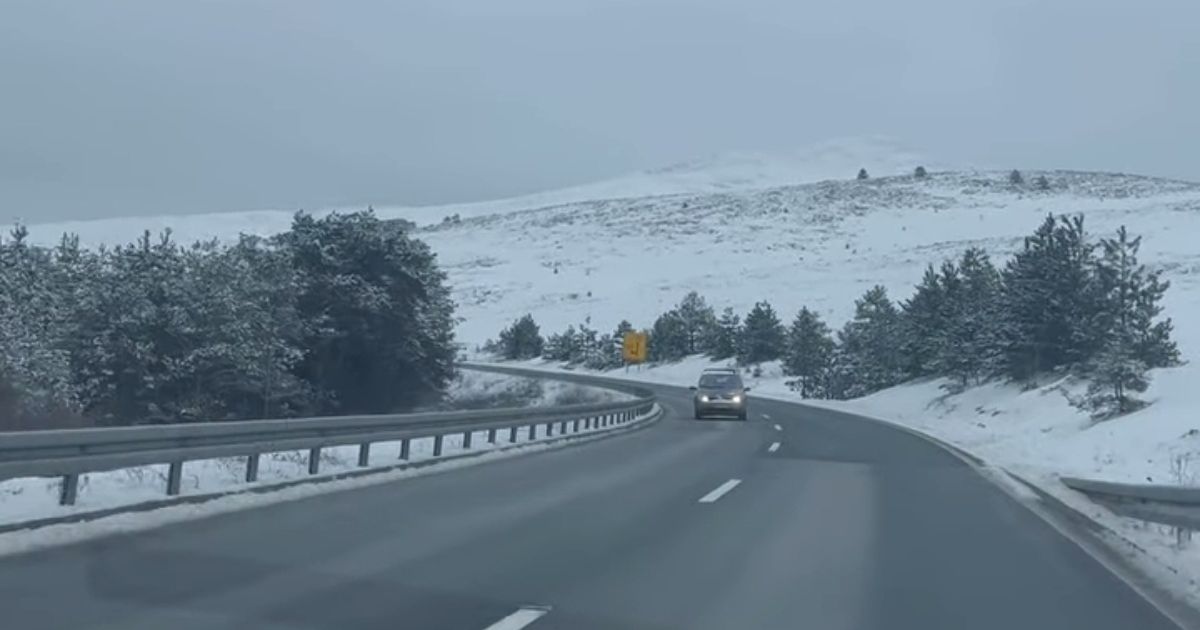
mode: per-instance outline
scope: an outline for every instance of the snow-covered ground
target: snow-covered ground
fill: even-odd
[[[591,387],[564,381],[528,378],[473,370],[461,370],[447,389],[445,401],[435,408],[447,410],[493,408],[500,407],[538,407],[593,403],[613,402],[633,399],[632,395],[605,388]]]

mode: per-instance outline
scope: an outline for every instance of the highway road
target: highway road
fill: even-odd
[[[1165,629],[1177,626],[1084,551],[957,458],[906,432],[786,403],[754,400],[749,422],[691,420],[686,389],[657,387],[666,416],[649,428],[600,441],[412,479],[229,514],[150,531],[0,559],[0,626],[16,629],[278,629],[563,630],[938,629]]]

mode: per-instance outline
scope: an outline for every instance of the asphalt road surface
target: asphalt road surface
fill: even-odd
[[[562,630],[941,629],[1175,629],[1155,608],[1070,541],[953,456],[905,432],[784,403],[752,400],[751,421],[694,421],[685,389],[659,387],[666,417],[650,428],[587,444],[401,481],[239,512],[145,532],[0,559],[0,627],[16,629],[279,629]]]

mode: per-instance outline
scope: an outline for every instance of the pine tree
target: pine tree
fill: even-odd
[[[931,265],[926,268],[924,275],[913,296],[902,305],[900,345],[905,361],[904,371],[911,377],[924,376],[935,372],[937,359],[941,355],[949,320],[950,307],[946,289],[943,284],[943,275],[956,273],[952,267],[948,271],[944,266],[942,276]]]
[[[382,222],[369,212],[330,215],[319,219],[298,213],[290,230],[274,239],[287,252],[302,281],[296,303],[308,329],[304,345],[308,351],[297,373],[329,399],[327,410],[343,413],[392,413],[439,397],[454,373],[454,304],[431,249],[396,225]]]
[[[1117,334],[1110,342],[1094,359],[1089,369],[1091,380],[1084,400],[1096,418],[1105,418],[1130,412],[1139,408],[1145,404],[1134,398],[1133,394],[1143,392],[1148,388],[1147,365],[1135,357],[1132,339]]]
[[[1019,170],[1014,169],[1010,172],[1009,177],[1009,183],[1014,186],[1019,186],[1023,184],[1024,180],[1022,175]]]
[[[779,359],[784,354],[786,333],[774,310],[767,301],[757,302],[746,317],[739,340],[739,361],[743,364],[755,364]]]
[[[1040,175],[1035,178],[1034,182],[1034,186],[1036,190],[1042,191],[1046,191],[1050,190],[1051,186],[1049,181],[1045,175]]]
[[[738,351],[738,343],[741,333],[741,326],[740,317],[734,313],[733,309],[727,307],[722,313],[715,328],[708,356],[716,360],[724,360],[736,356]]]
[[[861,168],[857,175],[857,179],[861,181],[869,179],[869,174],[865,168]]]
[[[540,330],[531,314],[526,314],[514,322],[507,328],[501,331],[499,338],[499,349],[502,357],[509,360],[521,360],[535,358],[541,356],[544,349],[545,342],[540,334]]]
[[[1049,216],[1032,236],[1026,238],[1023,248],[1007,264],[1003,274],[1003,321],[999,324],[1004,336],[1002,343],[1009,375],[1022,381],[1039,373],[1064,366],[1081,365],[1099,349],[1102,333],[1096,328],[1095,313],[1099,310],[1093,273],[1094,245],[1087,242],[1082,217],[1060,218]]]
[[[695,354],[707,351],[711,345],[711,340],[716,323],[716,319],[713,310],[697,292],[692,291],[683,298],[675,310],[681,320],[687,340],[686,345],[688,355]]]
[[[960,387],[975,383],[999,371],[1001,362],[1001,351],[997,328],[999,306],[1000,276],[985,252],[977,247],[964,251],[957,268],[958,284],[949,294],[947,316],[949,320],[943,333],[941,348],[935,363],[937,372],[956,379]]]
[[[548,360],[562,362],[571,362],[580,352],[579,336],[574,326],[570,325],[566,330],[561,333],[550,335],[545,344],[543,356]]]
[[[51,416],[73,413],[78,407],[78,391],[72,376],[70,359],[63,342],[68,331],[64,311],[68,306],[62,286],[55,284],[53,259],[46,250],[27,244],[28,230],[19,225],[12,230],[10,241],[0,244],[0,429],[47,428]]]
[[[914,172],[914,177],[918,179],[923,179],[927,178],[928,174],[924,166],[917,166]]]
[[[1178,361],[1178,350],[1169,336],[1171,321],[1155,322],[1154,318],[1161,313],[1160,301],[1169,283],[1160,281],[1158,272],[1150,272],[1136,260],[1141,238],[1130,238],[1125,227],[1121,226],[1115,238],[1101,240],[1102,256],[1097,260],[1095,272],[1101,308],[1096,315],[1097,326],[1103,331],[1104,346],[1088,364],[1092,382],[1088,392],[1088,403],[1101,415],[1126,413],[1140,405],[1131,395],[1143,391],[1149,386],[1146,373],[1149,368],[1171,365]]]
[[[852,381],[841,388],[845,397],[857,397],[898,384],[904,377],[903,363],[898,339],[900,326],[900,314],[882,286],[876,286],[865,293],[863,297],[856,301],[855,317],[838,333],[842,356],[840,368],[849,372]]]
[[[783,362],[784,374],[795,378],[791,385],[793,389],[797,389],[803,398],[812,398],[824,396],[823,386],[827,378],[834,347],[830,329],[817,314],[803,307],[793,322],[787,337],[787,348]]]
[[[1122,331],[1131,345],[1132,356],[1152,369],[1177,365],[1180,357],[1178,349],[1171,337],[1172,320],[1154,321],[1163,312],[1160,303],[1171,283],[1161,279],[1161,271],[1151,271],[1139,263],[1137,257],[1142,237],[1130,238],[1125,227],[1121,225],[1115,239],[1101,239],[1102,255],[1096,263],[1097,284],[1101,299],[1103,315],[1098,324],[1105,332],[1106,341],[1113,335],[1113,331]]]
[[[655,321],[651,331],[652,342],[649,347],[649,353],[651,361],[676,361],[688,355],[688,333],[686,324],[676,309],[672,310],[659,316]]]

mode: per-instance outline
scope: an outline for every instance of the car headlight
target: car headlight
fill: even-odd
[[[709,402],[709,397],[706,395],[701,395],[699,398],[701,402]]]
[[[737,403],[741,403],[742,401],[742,396],[740,395],[735,395],[733,396],[732,397],[732,402],[736,404]]]

